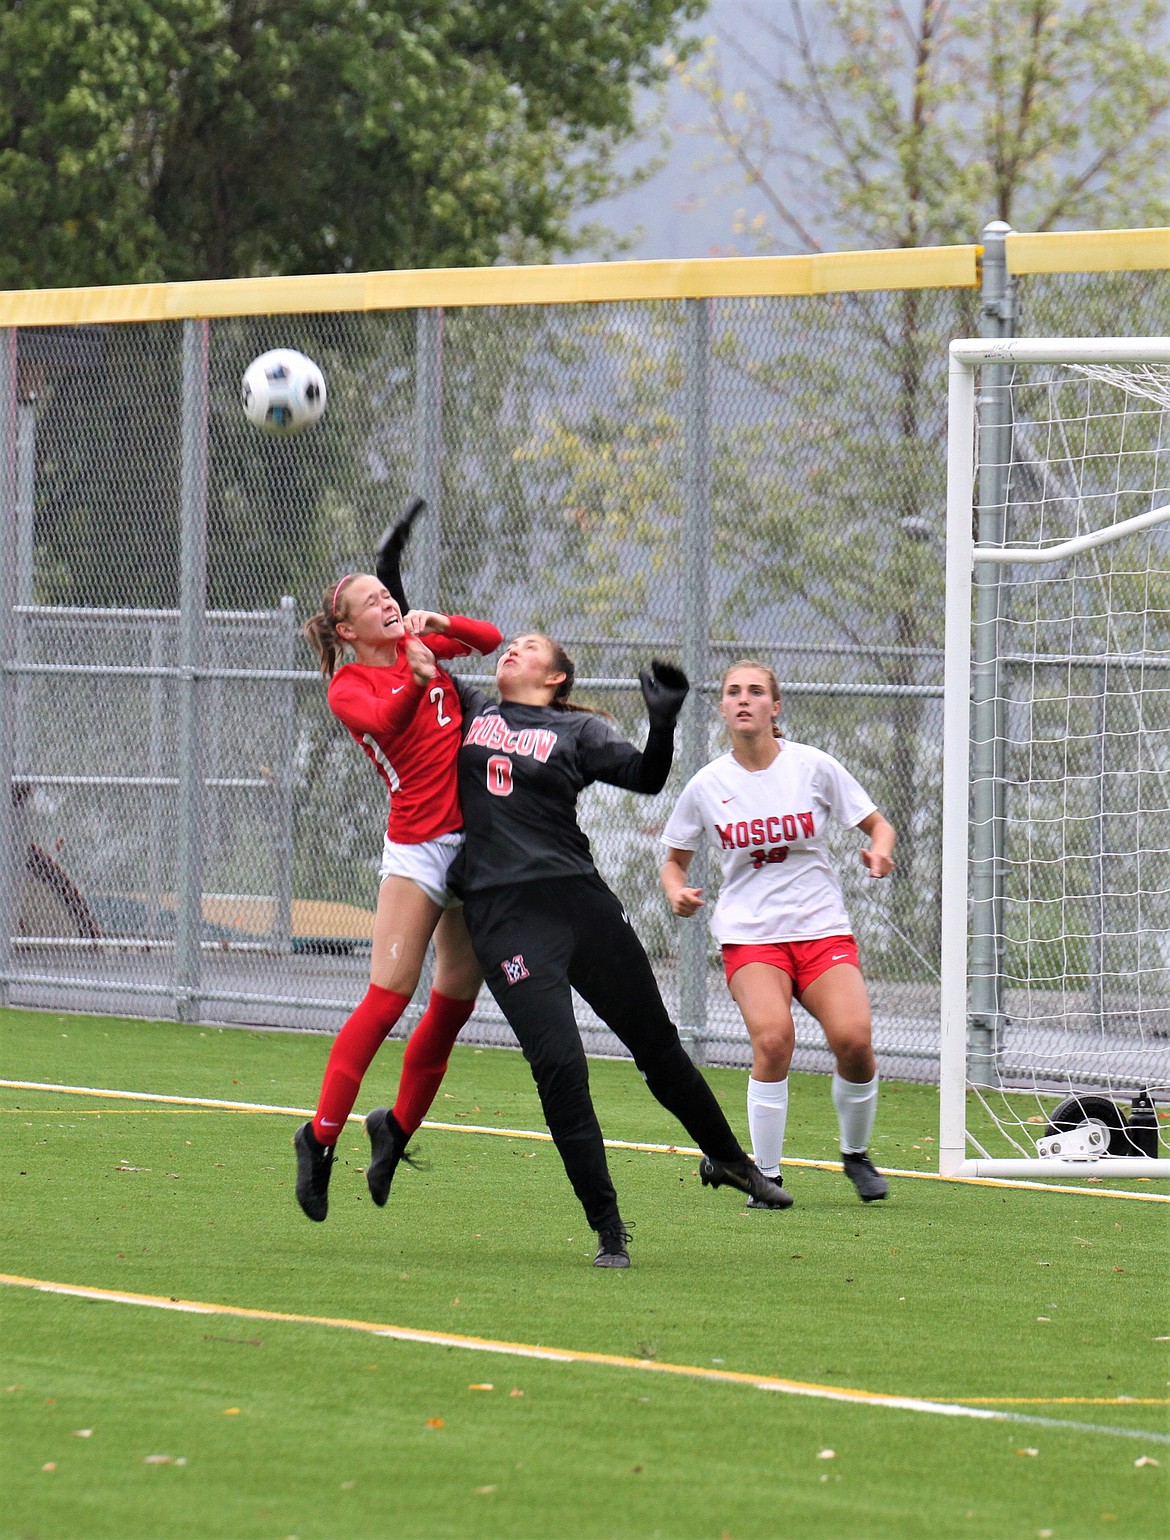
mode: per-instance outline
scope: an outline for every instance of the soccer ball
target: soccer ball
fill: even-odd
[[[312,360],[296,350],[279,348],[267,352],[254,359],[244,373],[242,381],[242,404],[248,420],[261,431],[274,436],[285,437],[302,432],[320,419],[326,407],[327,392],[323,373]]]

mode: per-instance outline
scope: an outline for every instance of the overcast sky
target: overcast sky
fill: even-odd
[[[750,246],[738,242],[733,228],[737,209],[744,208],[751,214],[761,207],[733,167],[709,165],[715,151],[715,141],[692,131],[700,127],[705,109],[698,97],[676,82],[671,82],[667,102],[667,124],[671,138],[666,164],[648,184],[590,209],[587,222],[598,221],[625,235],[641,226],[642,233],[632,251],[621,255],[631,258],[656,259],[756,254]],[[782,0],[711,0],[707,14],[693,30],[701,36],[728,34],[757,58],[776,43],[757,19]],[[732,89],[742,68],[731,48],[720,45],[725,77]],[[657,152],[654,140],[628,151],[626,163],[641,164]],[[600,253],[584,251],[571,260],[588,260]]]

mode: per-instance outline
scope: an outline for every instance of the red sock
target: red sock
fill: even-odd
[[[447,1068],[449,1056],[459,1031],[473,1012],[475,1000],[458,1000],[432,991],[425,1012],[407,1042],[393,1115],[407,1137],[416,1131],[431,1106]]]
[[[389,1034],[410,1002],[408,996],[370,984],[366,995],[345,1023],[335,1040],[328,1059],[316,1114],[313,1120],[313,1133],[322,1144],[330,1146],[335,1144],[356,1101],[362,1079],[381,1044]]]

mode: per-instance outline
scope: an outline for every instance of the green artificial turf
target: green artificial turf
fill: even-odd
[[[841,1173],[793,1165],[785,1176],[797,1202],[787,1213],[747,1212],[739,1195],[702,1189],[693,1156],[613,1149],[610,1164],[634,1235],[629,1273],[592,1269],[593,1241],[549,1143],[425,1127],[415,1142],[429,1166],[400,1171],[387,1209],[375,1210],[364,1189],[364,1134],[352,1124],[335,1169],[328,1222],[312,1226],[294,1205],[291,1135],[299,1117],[3,1089],[2,1273],[236,1309],[365,1323],[942,1402],[996,1407],[1032,1421],[986,1421],[802,1396],[607,1363],[549,1362],[308,1322],[192,1314],[3,1287],[4,1357],[0,1433],[5,1470],[0,1535],[98,1537],[476,1536],[857,1537],[1150,1537],[1165,1533],[1170,1452],[1167,1433],[1166,1205],[895,1177],[888,1202],[862,1206]],[[0,1011],[3,1078],[299,1107],[313,1105],[329,1043],[321,1037]],[[431,1118],[451,1124],[540,1129],[538,1102],[518,1053],[458,1048]],[[932,1171],[937,1103],[933,1087],[884,1084],[874,1157],[889,1168]],[[607,1137],[656,1143],[686,1140],[625,1062],[593,1062],[593,1091]],[[835,1124],[824,1078],[794,1081],[788,1150],[795,1159],[833,1160]],[[361,1106],[392,1100],[402,1048],[389,1043],[371,1072]],[[743,1130],[743,1072],[709,1071],[735,1127]]]

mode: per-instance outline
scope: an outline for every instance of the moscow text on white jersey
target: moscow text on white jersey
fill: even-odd
[[[721,891],[709,921],[718,943],[764,943],[815,939],[851,932],[839,880],[827,855],[828,818],[852,828],[876,810],[873,802],[849,771],[829,754],[806,745],[781,740],[777,758],[764,770],[748,771],[729,752],[701,769],[685,788],[662,833],[666,847],[697,851],[706,840],[717,852],[722,872]]]

